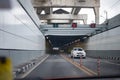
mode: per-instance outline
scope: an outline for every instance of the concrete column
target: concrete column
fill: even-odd
[[[79,12],[81,8],[73,8],[71,12],[71,14],[77,15]]]
[[[99,7],[94,7],[95,19],[95,23],[98,24],[99,24]]]
[[[87,19],[83,19],[84,24],[87,24]]]
[[[37,14],[37,8],[34,8],[34,9]]]
[[[72,22],[73,24],[73,20],[69,20],[70,25]]]
[[[38,15],[39,14],[40,15],[42,11],[43,10],[38,8],[36,10]]]
[[[50,8],[50,14],[53,14],[53,8]]]

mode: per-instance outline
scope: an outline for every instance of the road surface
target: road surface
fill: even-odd
[[[89,77],[98,76],[97,59],[88,58],[88,56],[86,59],[82,59],[82,64],[80,67],[80,59],[75,59],[77,58],[73,59],[71,58],[67,55],[68,56],[64,55],[50,55],[46,60],[39,65],[31,72],[27,75],[26,74],[25,78],[31,80],[29,79],[33,80],[32,79],[38,80],[43,79],[49,79],[64,78],[82,77]],[[116,75],[120,76],[120,64],[115,64],[104,60],[100,60],[100,69],[99,67],[100,71],[99,74],[100,76],[109,75]],[[108,79],[110,80],[114,80],[114,79]],[[115,80],[119,80],[120,79],[116,79]],[[35,79],[38,78],[40,79]]]

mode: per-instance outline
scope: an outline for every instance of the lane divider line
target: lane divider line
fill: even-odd
[[[49,57],[49,55],[48,55],[43,59],[36,65],[31,69],[30,70],[20,77],[20,78],[24,78],[28,75],[37,67]]]
[[[84,66],[82,66],[83,68],[95,75],[97,75],[97,73],[91,70]]]
[[[84,65],[80,66],[89,72],[95,75],[97,75],[97,73],[84,66],[82,66]],[[81,65],[80,64],[76,62],[77,65]]]
[[[97,75],[97,73],[93,71],[82,65],[80,68],[80,64],[76,62],[74,62],[70,59],[66,57],[63,55],[61,55],[62,57],[75,66],[81,70],[86,73],[90,76]]]
[[[81,70],[90,76],[92,76],[92,74],[82,68],[74,62],[73,61],[66,58],[65,56],[61,55],[63,58],[75,66],[79,69]]]

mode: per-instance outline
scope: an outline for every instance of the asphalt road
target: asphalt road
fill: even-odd
[[[100,76],[111,76],[109,75],[113,76],[111,75],[116,75],[120,76],[120,64],[114,63],[106,60],[100,59],[99,67],[98,66],[98,60],[96,59],[86,57],[88,58],[85,59],[81,59],[83,61],[81,61],[83,66],[84,66],[97,73],[98,73],[98,68],[99,68]],[[80,63],[80,60],[79,58],[73,58],[75,59],[72,58],[75,62]]]
[[[48,57],[47,60],[46,60],[35,69],[27,76],[25,77],[28,78],[32,78],[37,77],[50,79],[53,78],[62,78],[67,77],[65,78],[70,77],[84,77],[88,76],[88,75],[79,69],[75,67],[75,66],[68,62],[59,55],[52,55]]]
[[[26,79],[24,80],[34,80],[32,79],[36,80],[45,79],[67,78],[80,77],[80,78],[83,77],[89,77],[98,76],[97,67],[97,59],[88,58],[84,59],[82,59],[82,67],[80,67],[80,61],[79,57],[78,59],[72,59],[68,56],[52,55],[50,55],[46,60],[39,65],[30,73],[25,77]],[[100,60],[100,76],[111,75],[116,75],[120,76],[120,64],[115,64],[104,60]],[[118,79],[106,79],[109,80],[119,80],[120,78]],[[96,80],[98,79],[93,79]],[[88,80],[90,80],[89,78]],[[101,80],[103,80],[102,78]],[[38,78],[40,79],[37,79]]]

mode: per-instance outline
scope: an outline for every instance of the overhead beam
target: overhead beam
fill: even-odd
[[[45,14],[52,14],[52,8],[47,8],[49,7],[45,8],[33,8],[36,10],[37,14],[41,14],[42,10],[46,11],[45,12]]]
[[[71,14],[77,15],[79,12],[81,8],[73,8],[71,12]]]
[[[78,29],[78,31],[74,30],[70,31],[56,31],[58,30],[54,31],[48,31],[50,30],[46,31],[45,30],[44,35],[70,35],[68,36],[77,35],[88,35],[88,33],[92,33],[94,31],[87,31],[89,30],[83,31],[84,30],[79,31]]]
[[[39,15],[40,20],[81,20],[86,19],[87,21],[87,14],[80,14],[76,15],[68,14],[52,14],[48,15]]]
[[[79,0],[79,2],[85,2],[87,0]]]
[[[52,23],[56,23],[65,24],[69,24],[73,23],[74,20],[47,20],[47,22],[45,23],[51,24]],[[79,20],[84,22],[83,23],[83,24],[87,24],[87,20],[85,19],[86,20]],[[46,20],[45,19],[45,21],[46,21]]]
[[[100,0],[83,0],[85,1],[81,0],[83,1],[79,0],[49,0],[42,2],[44,1],[39,0],[36,0],[32,1],[34,7],[84,7],[88,8],[93,7],[99,7],[100,5]]]
[[[42,29],[41,30],[44,34],[45,35],[88,35],[88,36],[94,31],[97,29],[99,29],[99,26],[95,28],[90,28],[90,26],[88,25],[83,25],[77,24],[77,28],[74,28],[74,30],[71,26],[71,24],[65,25],[63,25],[59,24],[57,28],[54,28],[53,25],[41,25]]]
[[[48,25],[49,24],[54,23],[66,24],[70,24],[71,23],[70,20],[47,20]]]
[[[50,8],[46,8],[44,9],[45,13],[46,14],[50,14]]]

